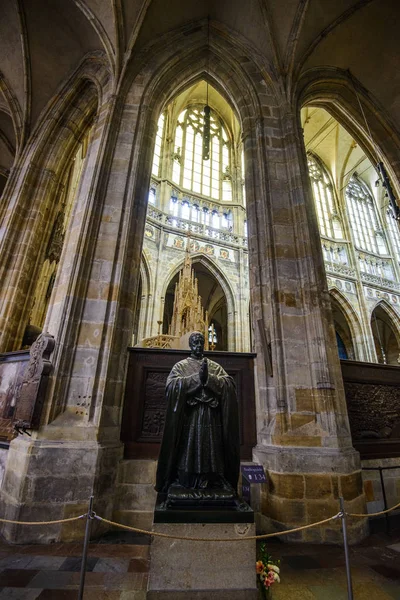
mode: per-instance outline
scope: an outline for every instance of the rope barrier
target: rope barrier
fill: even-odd
[[[400,508],[400,501],[399,503],[388,509],[381,511],[373,513],[364,514],[356,513],[345,513],[350,517],[363,518],[368,517],[379,516],[390,512],[398,508]]]
[[[64,523],[71,522],[87,517],[87,512],[85,514],[73,517],[51,521],[36,521],[32,522],[28,521],[17,521],[5,519],[0,518],[0,522],[5,523],[11,524],[26,525],[49,525],[60,524]]]
[[[263,534],[241,538],[191,538],[160,533],[134,527],[115,522],[99,516],[93,512],[89,518],[98,520],[110,525],[145,535],[155,536],[173,539],[177,539],[191,541],[217,541],[215,542],[261,539],[265,539],[271,537],[288,535],[294,533],[318,526],[339,518],[342,516],[342,511],[333,516],[323,520],[313,523],[295,528],[273,533]],[[19,525],[51,525],[62,524],[79,520],[87,517],[88,513],[73,517],[51,521],[18,521],[0,518],[0,523],[14,524]],[[400,502],[389,509],[373,513],[345,513],[348,517],[359,518],[365,518],[379,516],[400,508]]]
[[[97,515],[94,518],[107,524],[125,529],[133,532],[156,537],[160,537],[179,540],[205,542],[227,542],[244,541],[264,539],[277,536],[286,535],[318,526],[341,517],[341,512],[331,517],[318,522],[295,528],[278,532],[244,537],[240,538],[212,538],[188,537],[180,536],[145,530],[122,524],[103,518]]]

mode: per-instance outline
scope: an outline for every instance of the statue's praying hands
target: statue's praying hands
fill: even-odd
[[[204,387],[206,383],[208,378],[208,363],[207,358],[203,358],[199,372],[199,377],[201,383]]]

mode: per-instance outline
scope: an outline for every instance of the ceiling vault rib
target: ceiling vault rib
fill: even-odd
[[[74,0],[76,5],[86,17],[96,32],[105,50],[107,56],[110,63],[110,66],[115,78],[116,68],[116,60],[115,51],[112,43],[105,29],[99,20],[92,11],[83,0]]]
[[[7,149],[11,154],[13,157],[15,154],[16,150],[14,146],[8,137],[3,130],[0,129],[0,139],[4,144],[7,148]]]
[[[277,74],[283,71],[282,59],[280,55],[276,38],[273,28],[273,22],[269,8],[268,4],[268,0],[260,0],[260,6],[264,19],[264,23],[268,31],[268,35],[270,39],[273,52],[273,61]]]
[[[307,59],[312,53],[321,41],[339,25],[341,24],[349,18],[355,13],[359,10],[365,7],[376,0],[360,0],[355,4],[346,10],[322,31],[318,35],[314,40],[308,47],[304,53],[299,60],[297,67],[297,72],[299,72]]]
[[[118,79],[121,71],[122,65],[122,60],[125,49],[125,38],[124,19],[124,15],[121,0],[112,0],[112,5],[114,20],[114,25],[116,44],[115,43],[116,53],[116,82]]]
[[[284,72],[287,77],[287,88],[288,96],[291,86],[295,54],[301,30],[305,20],[305,18],[309,4],[309,0],[300,0],[296,12],[290,32],[283,64]]]
[[[15,135],[17,151],[18,151],[22,144],[22,134],[24,118],[23,111],[15,94],[2,72],[0,70],[0,91],[2,94],[7,106],[6,114],[10,116],[13,124]]]
[[[140,10],[135,23],[132,28],[132,32],[125,53],[119,85],[120,85],[124,78],[124,75],[132,53],[136,41],[140,31],[142,25],[152,0],[143,0]]]
[[[21,36],[21,41],[23,61],[24,93],[24,104],[22,108],[23,112],[23,120],[20,143],[19,145],[17,137],[17,153],[19,151],[29,136],[31,124],[32,98],[32,69],[28,33],[26,23],[26,18],[22,0],[15,0],[19,21]]]
[[[314,144],[322,134],[326,132],[326,131],[331,125],[333,123],[337,124],[337,121],[332,117],[331,117],[323,124],[313,136],[306,144],[307,148],[307,149]],[[328,133],[332,133],[330,132],[335,128],[331,128],[333,129]]]

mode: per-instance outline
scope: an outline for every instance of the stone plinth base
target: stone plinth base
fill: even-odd
[[[257,600],[257,594],[255,570],[256,554],[255,540],[244,541],[218,542],[211,541],[199,542],[154,537],[151,546],[150,573],[147,600],[175,600],[181,597],[187,600]],[[240,540],[255,534],[255,525],[242,523],[204,524],[184,524],[173,523],[169,524],[153,524],[153,531],[173,535],[214,539],[236,538]]]
[[[253,451],[258,463],[263,464],[267,472],[267,484],[262,485],[260,503],[261,513],[258,518],[258,528],[264,532],[280,531],[310,524],[326,519],[338,513],[340,509],[339,498],[344,497],[346,511],[353,513],[366,513],[365,497],[363,491],[359,455],[353,449],[307,448],[271,447],[257,448]],[[341,520],[337,519],[316,527],[291,534],[282,539],[291,542],[342,544]],[[350,544],[360,543],[368,534],[368,526],[367,519],[348,519],[348,535]]]

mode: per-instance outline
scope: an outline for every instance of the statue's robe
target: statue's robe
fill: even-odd
[[[204,388],[200,383],[199,373],[202,361],[191,356],[175,365],[168,376],[166,388],[167,411],[157,470],[156,491],[167,493],[170,484],[177,482],[186,487],[204,487],[204,481],[209,474],[212,481],[228,482],[236,493],[240,464],[240,449],[238,408],[235,385],[233,380],[220,365],[208,359],[208,378]]]

